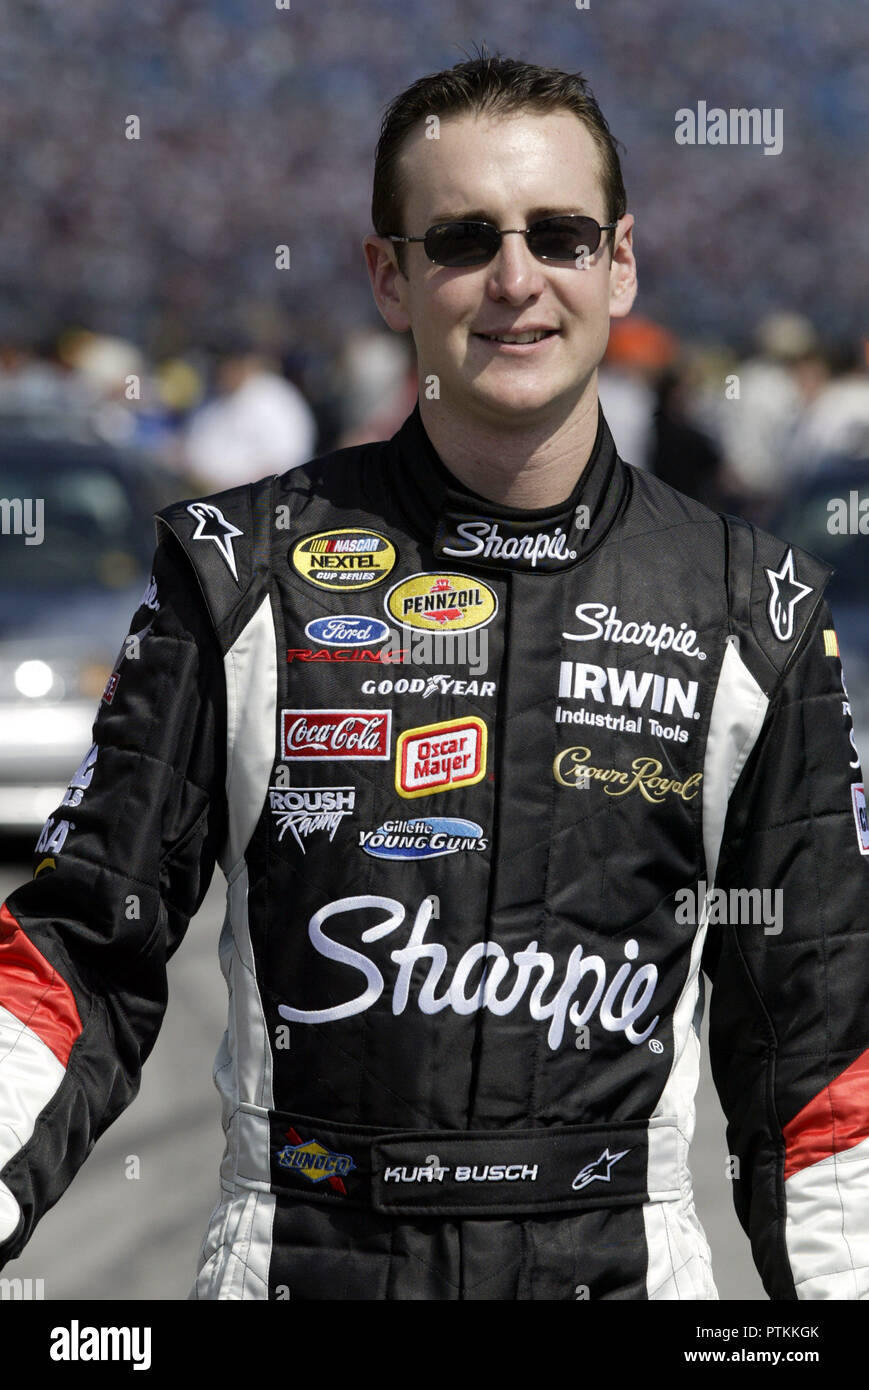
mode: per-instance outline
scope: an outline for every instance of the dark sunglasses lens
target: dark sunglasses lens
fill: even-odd
[[[452,267],[463,267],[483,264],[492,259],[498,248],[500,240],[497,230],[488,224],[472,222],[455,222],[431,227],[424,238],[424,248],[430,260],[437,264]]]
[[[581,256],[594,254],[600,245],[601,229],[598,223],[590,217],[577,216],[547,219],[535,224],[529,229],[528,240],[529,247],[534,255],[545,260],[576,262]]]

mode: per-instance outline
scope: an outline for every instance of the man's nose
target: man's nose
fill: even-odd
[[[521,302],[533,295],[539,294],[544,285],[544,265],[530,252],[523,232],[509,230],[502,233],[500,248],[490,264],[488,280],[489,292],[495,297]]]

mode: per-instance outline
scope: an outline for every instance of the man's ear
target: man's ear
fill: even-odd
[[[637,292],[637,273],[632,241],[634,218],[632,214],[625,214],[612,234],[615,244],[610,269],[610,316],[618,318],[627,316],[633,306]]]
[[[411,324],[405,305],[406,278],[398,268],[394,244],[386,238],[373,234],[367,234],[362,244],[373,295],[378,309],[385,322],[395,332],[406,332],[410,330]]]

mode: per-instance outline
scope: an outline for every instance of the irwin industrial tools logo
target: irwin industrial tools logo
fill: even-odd
[[[310,535],[295,543],[290,550],[290,560],[293,567],[304,580],[318,588],[326,590],[364,590],[374,587],[390,574],[397,560],[397,551],[388,539],[379,533],[365,529],[339,528]]]

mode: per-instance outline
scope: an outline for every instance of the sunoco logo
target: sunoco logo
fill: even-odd
[[[358,844],[368,854],[376,858],[410,860],[437,857],[463,852],[485,851],[489,842],[483,835],[482,827],[474,822],[459,818],[427,818],[412,820],[388,820],[375,831],[360,831]]]
[[[295,544],[290,551],[291,565],[301,577],[318,588],[330,590],[363,590],[373,587],[389,575],[397,560],[396,550],[388,539],[376,532],[362,529],[341,528],[308,536]]]
[[[315,1139],[302,1142],[295,1129],[291,1128],[285,1134],[292,1141],[276,1152],[276,1161],[280,1167],[304,1177],[315,1184],[325,1182],[336,1191],[346,1195],[343,1177],[355,1170],[356,1164],[350,1155],[332,1152]]]
[[[487,625],[497,613],[498,599],[493,590],[481,580],[458,574],[419,573],[395,585],[385,597],[385,607],[388,614],[404,628],[440,631],[473,630]]]

